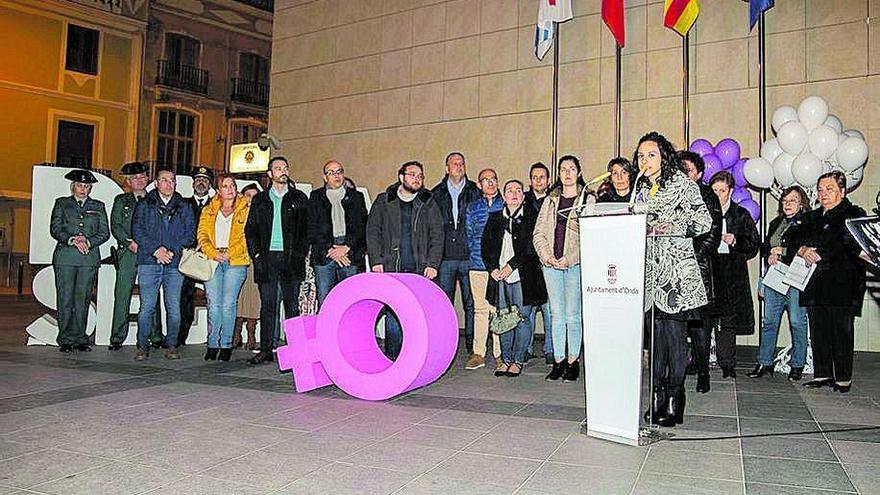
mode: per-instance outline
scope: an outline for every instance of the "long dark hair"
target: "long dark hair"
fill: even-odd
[[[674,146],[661,134],[655,131],[651,131],[643,136],[639,141],[637,146],[633,154],[632,164],[638,168],[638,149],[642,143],[649,141],[656,143],[660,152],[661,158],[661,162],[660,175],[656,181],[659,187],[663,188],[668,180],[675,176],[675,174],[680,173],[680,163]],[[638,183],[649,183],[649,178],[642,176]],[[633,190],[637,189],[640,184],[634,184]]]
[[[564,155],[558,159],[556,170],[556,180],[548,191],[553,191],[557,189],[561,190],[562,186],[560,175],[561,164],[565,161],[570,161],[574,163],[578,174],[576,184],[582,186],[582,187],[586,185],[581,173],[581,165],[579,159],[573,155]]]

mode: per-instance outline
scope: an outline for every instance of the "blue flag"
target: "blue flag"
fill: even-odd
[[[774,6],[774,0],[748,0],[750,5],[749,11],[750,19],[750,30],[753,29],[761,14]]]

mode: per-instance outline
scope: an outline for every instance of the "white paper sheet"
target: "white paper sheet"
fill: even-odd
[[[803,257],[797,255],[789,266],[784,279],[784,283],[799,290],[803,291],[808,283],[815,270],[817,264],[815,263],[808,268]]]
[[[771,289],[783,295],[787,294],[788,290],[790,286],[785,283],[785,278],[788,271],[788,266],[778,261],[776,264],[769,267],[763,279],[762,280],[764,287]]]

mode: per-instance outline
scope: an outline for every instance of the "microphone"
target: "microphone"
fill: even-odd
[[[631,197],[628,206],[631,212],[633,207],[636,196],[638,184],[640,180],[644,175],[644,170],[640,169],[635,179],[632,183],[631,190]]]

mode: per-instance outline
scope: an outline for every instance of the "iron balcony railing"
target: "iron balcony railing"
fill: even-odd
[[[157,84],[202,94],[207,94],[210,75],[208,71],[192,66],[174,63],[167,60],[158,60],[158,69],[156,83]]]
[[[231,99],[238,102],[265,107],[268,107],[269,99],[269,85],[265,83],[243,78],[232,78],[232,90]]]

